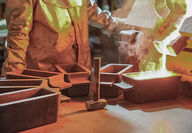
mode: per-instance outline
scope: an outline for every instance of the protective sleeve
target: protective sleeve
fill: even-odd
[[[103,10],[103,11],[97,6],[96,2],[95,2],[92,0],[88,0],[87,3],[87,9],[89,24],[96,27],[101,28],[106,28],[109,24],[111,20],[111,12],[107,11],[108,10]]]
[[[2,74],[3,75],[7,72],[20,69],[24,69],[26,66],[26,65],[25,61],[27,48],[29,44],[29,32],[30,32],[32,28],[33,14],[33,9],[35,4],[35,0],[6,0],[6,18],[8,31],[7,42],[7,58],[3,65]]]
[[[158,20],[154,29],[155,33],[155,39],[160,41],[163,40],[178,28],[179,23],[181,23],[181,21],[186,13],[187,8],[185,0],[181,1],[182,0],[175,0],[169,1],[171,0],[165,0],[167,1],[167,5],[170,10],[170,12],[166,18],[164,19],[161,18]]]

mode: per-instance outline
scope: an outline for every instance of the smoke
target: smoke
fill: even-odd
[[[127,24],[123,23],[125,24],[118,25],[118,30],[117,28],[116,32],[121,34],[119,39],[120,43],[119,44],[119,49],[120,63],[129,63],[135,65],[133,66],[138,68],[136,69],[139,69],[139,66],[142,61],[143,63],[145,59],[149,57],[146,57],[151,50],[153,46],[153,38],[152,31],[148,29],[140,27]],[[126,18],[128,17],[131,10],[135,2],[135,0],[124,0],[124,2],[122,5],[122,7],[112,13],[113,15],[114,16],[127,19]],[[122,32],[126,33],[123,36]]]
[[[119,32],[121,32],[126,29],[128,33],[134,32],[131,30],[137,30],[137,34],[134,33],[125,35],[123,36],[127,36],[127,40],[122,37],[120,37],[119,51],[120,57],[120,62],[123,63],[129,63],[134,65],[135,66],[140,66],[142,70],[146,70],[157,69],[161,66],[161,60],[160,55],[154,47],[153,45],[153,41],[156,40],[161,40],[163,44],[169,44],[177,38],[179,34],[178,30],[179,30],[185,18],[192,16],[192,10],[191,5],[192,7],[192,1],[190,0],[185,0],[185,1],[187,5],[187,9],[183,6],[179,5],[175,5],[174,9],[172,9],[170,13],[167,17],[168,18],[164,19],[163,23],[161,22],[162,20],[157,21],[156,26],[154,26],[153,31],[148,31],[143,28],[138,29],[138,26],[131,26],[128,24],[124,24],[120,27],[117,28],[119,28]],[[127,18],[130,12],[135,1],[136,0],[125,0],[124,3],[121,8],[120,8],[114,12],[113,13],[114,16],[122,18]],[[142,20],[145,21],[145,19]],[[186,13],[184,12],[187,11]],[[131,39],[134,38],[136,39]]]
[[[135,67],[139,67],[139,64],[144,61],[147,55],[153,46],[153,42],[152,35],[151,36],[150,32],[142,31],[130,30],[126,30],[127,34],[123,31],[119,32],[121,33],[119,49],[120,58],[120,62],[123,63],[128,63],[133,64]],[[127,40],[124,39],[127,38]],[[122,34],[123,33],[125,34]]]

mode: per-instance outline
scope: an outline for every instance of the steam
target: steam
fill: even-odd
[[[143,61],[150,50],[153,46],[153,42],[152,35],[150,33],[142,31],[130,30],[126,30],[128,31],[121,31],[120,34],[121,37],[120,42],[119,49],[120,55],[120,59],[121,63],[130,63],[136,66],[136,65],[140,65],[138,64]],[[127,37],[127,40],[124,40],[122,39],[126,37]],[[122,37],[123,36],[125,37]],[[133,39],[134,38],[136,39]]]
[[[120,55],[120,62],[123,63],[130,63],[134,65],[138,65],[142,62],[141,70],[153,70],[151,71],[158,70],[162,64],[162,59],[153,45],[154,38],[161,40],[164,40],[160,43],[165,46],[166,46],[170,45],[172,41],[173,41],[180,36],[179,30],[184,21],[184,19],[190,16],[192,16],[192,0],[185,0],[187,5],[187,11],[184,17],[180,15],[183,13],[178,10],[176,10],[177,14],[179,18],[175,16],[168,16],[175,18],[174,23],[169,21],[161,27],[157,28],[157,33],[153,35],[152,36],[151,32],[145,31],[142,28],[137,31],[133,31],[134,27],[129,25],[129,26],[131,30],[124,31],[120,31],[120,33],[124,33],[125,37],[127,31],[127,41],[123,40],[123,42],[121,37],[120,39],[120,43],[119,47]],[[125,2],[122,7],[113,13],[118,17],[125,17],[126,19],[126,15],[129,14],[131,7],[130,9],[130,4],[134,5],[132,4],[134,3]],[[162,34],[162,32],[168,30],[172,31],[168,34]],[[134,37],[135,35],[135,40],[131,42],[131,38]],[[134,33],[138,32],[137,33],[137,34]]]

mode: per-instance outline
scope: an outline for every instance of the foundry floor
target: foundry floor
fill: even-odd
[[[21,132],[24,133],[192,133],[192,100],[185,98],[180,98],[173,100],[158,102],[147,104],[136,105],[123,101],[119,102],[119,104],[109,105],[103,110],[88,112],[85,109],[84,103],[85,99],[76,98],[70,102],[61,104],[61,110],[59,114],[58,121],[55,123]]]

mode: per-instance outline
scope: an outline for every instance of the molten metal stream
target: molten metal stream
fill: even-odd
[[[170,71],[163,71],[165,72],[159,71],[154,71],[156,72],[150,71],[146,71],[144,72],[135,73],[129,74],[125,74],[129,77],[132,77],[133,79],[140,80],[144,80],[153,79],[162,78],[174,76],[178,75]]]
[[[166,65],[166,61],[167,57],[166,59],[167,55],[166,52],[164,52],[162,53],[161,68],[159,70],[155,71],[147,71],[138,73],[128,74],[126,75],[133,78],[137,80],[145,80],[150,79],[163,78],[178,75],[172,72],[167,70]],[[164,45],[163,48],[164,49],[166,49],[166,45]],[[164,51],[166,50],[162,50]]]
[[[172,72],[167,70],[166,65],[166,58],[168,54],[169,56],[169,50],[167,48],[168,45],[169,47],[172,41],[182,35],[179,32],[179,30],[183,23],[185,19],[186,18],[190,16],[191,16],[192,12],[192,7],[191,9],[192,4],[192,0],[179,0],[180,3],[184,3],[186,2],[187,7],[182,7],[187,9],[183,9],[187,11],[185,15],[183,16],[179,16],[181,17],[180,22],[173,23],[172,26],[173,26],[177,29],[176,30],[169,34],[163,41],[158,42],[156,42],[160,44],[159,48],[160,48],[162,55],[161,61],[160,63],[161,67],[156,70],[153,70],[154,67],[152,65],[151,68],[149,63],[150,71],[138,72],[140,73],[125,74],[128,76],[138,80],[152,79],[159,78],[163,78],[178,75]],[[158,65],[156,64],[155,64],[156,66]],[[161,17],[160,15],[159,17]]]
[[[162,56],[162,66],[161,70],[162,72],[166,72],[167,71],[166,64],[166,58],[167,60],[166,56],[167,57],[166,53],[163,53]]]

